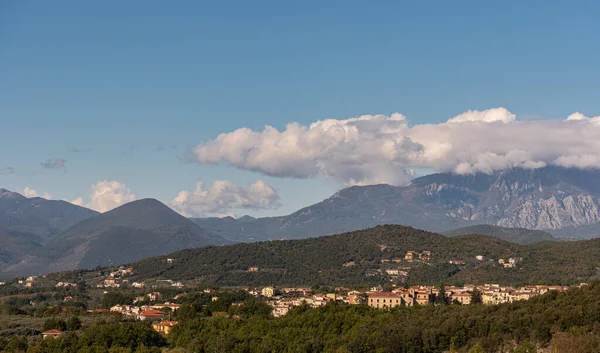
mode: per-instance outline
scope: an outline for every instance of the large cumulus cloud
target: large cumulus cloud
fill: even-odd
[[[343,120],[328,119],[303,126],[296,123],[289,123],[283,132],[267,125],[262,132],[244,128],[220,135],[195,147],[192,151],[198,162],[204,164],[215,164],[226,163],[241,169],[256,171],[268,175],[281,177],[308,178],[320,176],[331,178],[349,185],[360,184],[385,183],[399,185],[411,181],[413,168],[428,168],[439,171],[450,171],[462,174],[480,172],[488,173],[510,167],[537,168],[549,165],[585,168],[600,168],[600,117],[589,118],[577,112],[563,120],[521,121],[507,109],[501,107],[482,111],[470,110],[439,124],[423,124],[411,126],[405,116],[396,113],[389,117],[378,115],[369,115]]]
[[[185,216],[190,217],[202,217],[211,214],[219,216],[233,215],[227,211],[234,209],[270,209],[279,207],[281,205],[280,198],[275,189],[274,189],[263,181],[259,180],[247,186],[239,186],[230,181],[224,180],[215,180],[211,186],[206,186],[203,181],[198,181],[194,190],[190,192],[186,190],[180,191],[176,198],[171,201],[170,206],[175,210]]]
[[[101,212],[106,212],[129,202],[136,200],[135,194],[123,183],[116,181],[101,181],[91,185],[92,192],[89,197],[90,201],[85,207]],[[71,202],[77,205],[82,205],[83,201],[80,197]]]

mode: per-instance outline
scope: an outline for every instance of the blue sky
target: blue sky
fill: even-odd
[[[404,114],[412,125],[441,123],[466,111],[504,107],[523,120],[563,119],[577,111],[587,116],[600,115],[600,26],[597,20],[600,6],[597,2],[507,1],[491,4],[479,1],[436,2],[400,1],[361,2],[345,1],[319,2],[243,1],[112,1],[92,2],[70,1],[0,1],[0,187],[18,191],[28,187],[60,199],[88,198],[91,185],[104,180],[125,183],[137,198],[153,197],[168,203],[182,190],[193,190],[196,181],[229,180],[242,187],[260,178],[277,190],[280,207],[263,210],[231,208],[236,214],[269,215],[286,214],[329,196],[346,184],[328,176],[297,178],[282,175],[266,175],[258,169],[190,163],[188,149],[244,126],[258,132],[268,124],[282,131],[290,121],[305,125],[328,118],[346,119],[367,114]],[[48,160],[65,159],[65,168],[47,169],[40,165]]]

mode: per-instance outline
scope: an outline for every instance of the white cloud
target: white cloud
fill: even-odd
[[[42,197],[43,198],[50,200],[52,199],[52,197],[49,193],[45,192],[40,195],[37,191],[27,186],[23,191],[23,195],[28,198]]]
[[[86,207],[101,212],[105,212],[129,202],[136,200],[134,193],[124,184],[117,181],[101,181],[90,186],[92,191],[89,197],[90,202],[86,204],[81,196],[73,200],[63,199],[63,201],[66,201],[78,206]],[[23,191],[23,195],[29,198],[40,197],[51,200],[53,196],[46,192],[42,193],[41,195],[34,189],[27,186]]]
[[[117,181],[101,181],[91,186],[92,192],[90,195],[90,202],[84,206],[86,207],[101,212],[105,212],[129,202],[136,200],[134,193],[124,184]],[[77,205],[82,205],[83,202],[82,198],[78,198],[71,202]]]
[[[598,125],[600,125],[600,116],[593,117],[591,118],[587,117],[579,112],[576,112],[572,114],[567,118],[567,121],[581,121],[585,123],[586,122]]]
[[[66,201],[67,201],[75,205],[79,206],[83,206],[84,204],[84,202],[82,198],[80,197],[77,198],[71,201],[65,200]]]
[[[510,167],[537,168],[549,165],[585,168],[600,168],[600,117],[588,118],[577,112],[564,120],[519,121],[515,115],[503,107],[481,111],[471,110],[449,119],[445,123],[410,125],[404,116],[396,113],[389,117],[378,115],[369,115],[343,120],[328,119],[305,126],[290,122],[283,132],[267,125],[262,132],[244,128],[228,133],[221,134],[214,139],[201,144],[192,150],[198,162],[204,164],[215,164],[226,163],[240,169],[255,171],[271,176],[301,178],[327,177],[346,184],[387,183],[397,185],[409,182],[412,178],[411,168],[425,168],[441,171],[453,171],[459,173],[489,172]]]
[[[326,176],[353,184],[363,184],[405,180],[411,176],[409,171],[402,169],[421,152],[422,146],[417,145],[405,135],[409,129],[405,117],[399,114],[393,114],[390,118],[379,115],[340,120],[329,119],[316,122],[307,127],[294,123],[288,124],[286,130],[281,132],[268,125],[262,132],[255,132],[246,128],[237,130],[231,133],[219,135],[216,139],[197,146],[193,151],[200,163],[211,164],[226,162],[238,168],[256,171],[273,176],[303,178]]]
[[[170,206],[178,212],[187,217],[203,217],[210,214],[220,217],[229,216],[236,216],[228,211],[231,209],[270,209],[279,207],[281,204],[277,191],[260,179],[248,186],[239,186],[230,181],[224,180],[215,180],[212,185],[208,187],[201,181],[197,182],[195,190],[191,192],[186,190],[182,191],[171,201]]]
[[[479,121],[482,122],[501,122],[508,123],[513,121],[516,119],[516,115],[510,112],[506,109],[502,107],[498,107],[482,111],[476,111],[470,110],[448,120],[448,123],[471,122]]]

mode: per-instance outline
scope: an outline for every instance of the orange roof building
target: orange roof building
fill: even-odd
[[[160,333],[167,334],[167,335],[171,332],[172,328],[178,324],[178,322],[176,321],[160,321],[162,322],[152,325],[154,330]]]
[[[54,329],[42,332],[43,339],[50,338],[48,337],[56,338],[60,337],[64,335],[64,332],[60,330]]]

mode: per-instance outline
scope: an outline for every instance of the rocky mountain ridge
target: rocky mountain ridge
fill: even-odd
[[[299,238],[304,238],[368,228],[376,225],[389,224],[401,224],[438,232],[456,228],[480,224],[490,224],[505,227],[551,230],[592,225],[600,222],[600,171],[548,167],[539,169],[511,169],[489,174],[459,175],[448,173],[434,174],[415,179],[410,185],[399,187],[387,185],[356,186],[341,190],[323,201],[283,217],[231,219],[194,219],[196,223],[224,237],[241,241]]]

